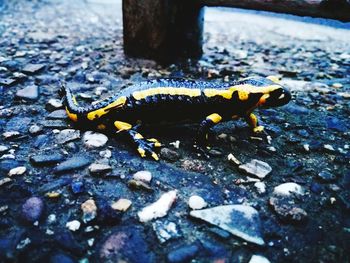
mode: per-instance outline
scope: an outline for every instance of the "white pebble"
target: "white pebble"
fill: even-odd
[[[302,195],[304,194],[304,190],[300,185],[293,182],[287,182],[289,183],[284,183],[279,185],[274,188],[274,192],[275,194],[284,195],[288,195],[295,194]]]
[[[66,223],[66,227],[70,230],[74,232],[75,231],[77,231],[80,227],[81,223],[77,220],[74,220]]]
[[[253,255],[250,260],[249,263],[270,263],[270,262],[266,257],[259,255]]]
[[[266,184],[263,182],[256,182],[254,185],[257,190],[259,194],[262,194],[266,192]]]
[[[20,175],[24,174],[26,171],[26,167],[22,166],[14,168],[9,171],[8,176]]]
[[[166,216],[168,211],[176,199],[177,191],[178,190],[173,190],[163,194],[157,201],[143,208],[138,214],[140,222],[147,222],[153,219],[162,217]]]
[[[108,137],[105,135],[104,134],[91,131],[88,131],[84,133],[83,137],[83,141],[86,147],[89,148],[96,148],[104,146],[107,142],[108,141]]]
[[[190,197],[188,203],[189,207],[194,210],[201,209],[207,206],[207,204],[203,198],[197,195],[194,195]]]
[[[152,175],[150,171],[142,170],[144,171],[140,171],[136,172],[133,176],[133,179],[145,182],[150,183],[150,182],[152,179]]]

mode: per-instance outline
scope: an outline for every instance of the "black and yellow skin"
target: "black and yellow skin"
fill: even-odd
[[[209,82],[178,79],[163,79],[146,81],[129,87],[123,90],[117,95],[86,108],[78,106],[74,96],[68,88],[62,88],[63,102],[70,119],[86,127],[91,127],[98,130],[110,130],[118,132],[125,132],[135,144],[139,153],[143,157],[150,156],[158,161],[158,156],[154,150],[162,145],[155,139],[145,139],[135,128],[136,124],[144,123],[157,125],[163,122],[182,123],[186,122],[199,123],[198,141],[203,143],[210,128],[221,122],[243,117],[247,122],[254,132],[261,132],[264,128],[258,125],[257,117],[251,112],[258,107],[277,107],[288,103],[291,98],[289,91],[270,78],[258,78],[243,79],[232,83],[217,84]]]

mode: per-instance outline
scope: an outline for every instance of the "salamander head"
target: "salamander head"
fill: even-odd
[[[276,79],[271,77],[263,78],[258,77],[256,78],[249,78],[242,81],[245,84],[251,87],[250,93],[261,94],[263,95],[260,98],[257,106],[265,108],[276,107],[284,105],[288,103],[291,99],[291,95],[289,91],[285,88],[279,84],[278,84]]]

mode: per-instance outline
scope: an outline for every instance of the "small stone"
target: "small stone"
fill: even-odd
[[[2,153],[6,152],[9,148],[5,146],[1,145],[0,146],[0,153]]]
[[[272,169],[268,164],[264,162],[259,160],[253,159],[248,163],[240,165],[239,164],[239,169],[240,169],[247,173],[251,175],[253,175],[261,179],[266,177],[272,170]]]
[[[27,199],[25,203],[22,206],[22,215],[25,220],[30,223],[34,223],[34,222],[39,220],[42,215],[44,208],[44,204],[42,200],[38,197],[32,197],[28,199]]]
[[[83,137],[83,141],[86,147],[89,148],[95,148],[102,147],[107,143],[108,139],[109,138],[105,135],[104,134],[91,131],[88,131],[84,133]]]
[[[71,188],[73,193],[76,194],[82,193],[84,190],[84,183],[80,181],[73,181],[71,184]]]
[[[175,223],[173,222],[165,222],[157,221],[152,224],[152,225],[155,232],[160,243],[163,243],[171,239],[177,238],[181,236],[179,232]]]
[[[256,182],[255,181],[254,186],[257,190],[259,194],[262,194],[266,192],[266,184],[263,182]]]
[[[310,150],[310,145],[308,144],[304,144],[303,147],[306,152],[309,152]]]
[[[58,109],[58,110],[53,111],[46,117],[49,119],[63,119],[61,120],[67,119],[67,115],[66,111],[62,109]]]
[[[86,223],[91,221],[96,218],[97,212],[97,207],[94,200],[90,199],[81,204],[81,208],[83,212],[83,216],[82,219],[84,223]]]
[[[99,154],[102,158],[107,158],[107,159],[111,158],[112,154],[112,152],[111,151],[107,149],[107,150],[100,151]]]
[[[148,183],[150,183],[152,179],[152,175],[150,171],[140,171],[136,172],[133,176],[134,181],[135,180],[142,181]]]
[[[57,110],[64,107],[63,106],[63,105],[61,101],[57,99],[51,99],[47,102],[46,107],[49,111]]]
[[[62,173],[67,172],[69,171],[83,168],[91,163],[91,159],[85,156],[77,155],[79,156],[75,156],[61,163],[53,169],[54,173]]]
[[[131,188],[136,189],[140,189],[150,191],[152,191],[152,188],[148,185],[150,184],[140,181],[131,179],[131,180],[128,181],[128,186]]]
[[[157,201],[145,207],[139,212],[138,211],[138,215],[140,222],[147,222],[153,219],[162,217],[166,216],[168,211],[176,199],[177,191],[178,190],[173,190],[163,194]]]
[[[175,162],[175,161],[179,160],[180,156],[178,152],[175,151],[165,147],[160,149],[160,154],[162,158],[163,159],[167,160],[171,162]]]
[[[65,129],[56,134],[56,142],[60,144],[62,144],[73,141],[80,138],[80,132],[79,130],[69,129]]]
[[[40,133],[42,131],[42,127],[36,124],[32,125],[29,127],[29,133],[33,135]]]
[[[54,153],[46,154],[41,154],[35,155],[30,157],[30,161],[35,165],[42,166],[50,165],[58,163],[64,160],[64,156],[62,154],[53,152]]]
[[[11,176],[9,177],[16,175],[22,175],[26,172],[26,168],[25,166],[22,166],[14,168],[9,171],[8,176]]]
[[[325,144],[324,147],[324,149],[330,152],[334,152],[335,150],[333,146],[329,144]]]
[[[270,263],[270,262],[266,257],[259,255],[253,255],[250,260],[249,263]]]
[[[207,205],[207,204],[203,198],[197,195],[194,195],[189,198],[188,203],[189,207],[193,210],[202,209],[206,207]]]
[[[0,85],[3,86],[8,87],[14,85],[16,83],[16,79],[6,78],[0,78]]]
[[[119,200],[115,202],[111,205],[112,209],[119,211],[126,212],[124,211],[128,210],[132,203],[130,200],[122,198],[119,199]]]
[[[200,248],[195,242],[194,244],[181,246],[176,249],[172,251],[167,255],[167,259],[169,263],[176,263],[187,262],[191,262],[191,258],[192,260],[197,254],[200,250]]]
[[[0,186],[4,185],[8,183],[12,182],[12,179],[10,178],[5,177],[7,178],[0,179]]]
[[[275,187],[273,192],[274,194],[287,196],[292,194],[303,195],[304,195],[304,190],[300,185],[293,182],[287,182],[289,183],[284,183],[279,185]]]
[[[281,220],[295,222],[300,222],[304,221],[307,217],[307,215],[306,211],[294,205],[289,198],[283,197],[272,197],[268,200],[270,205],[279,217]]]
[[[65,129],[67,127],[67,123],[65,121],[59,120],[44,120],[46,121],[42,121],[41,124],[42,125],[47,128],[58,129]]]
[[[337,177],[332,173],[326,170],[321,171],[318,175],[317,178],[324,182],[331,182],[335,180],[336,180]]]
[[[103,174],[108,172],[112,170],[112,167],[110,166],[111,165],[98,163],[94,163],[90,165],[88,169],[89,169],[90,173],[95,174]]]
[[[81,224],[78,220],[74,220],[66,223],[66,227],[70,230],[74,232],[78,230],[79,230]]]
[[[46,66],[42,64],[28,64],[22,69],[22,73],[23,72],[27,74],[33,74],[38,72],[44,68]]]
[[[241,163],[231,152],[227,157],[228,161],[229,161],[236,165],[240,165]]]
[[[11,139],[19,136],[21,134],[17,131],[6,131],[8,132],[5,132],[1,135],[5,138],[3,139]]]
[[[343,87],[344,86],[340,83],[333,83],[332,86],[334,88],[339,89]]]
[[[253,207],[244,205],[226,205],[200,210],[194,210],[190,212],[190,216],[201,219],[207,222],[217,226],[229,232],[234,235],[239,237],[249,242],[254,243],[258,245],[264,245],[265,243],[262,237],[261,231],[261,227],[260,218],[258,213]]]
[[[16,97],[26,100],[30,100],[34,101],[38,99],[39,95],[39,90],[38,86],[35,85],[31,85],[23,89],[18,90],[16,93]]]

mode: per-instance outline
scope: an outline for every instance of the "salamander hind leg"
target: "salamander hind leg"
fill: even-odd
[[[245,117],[246,120],[248,124],[252,129],[253,132],[256,133],[262,133],[264,130],[264,126],[259,126],[258,124],[258,120],[255,114],[251,113]]]
[[[157,140],[153,138],[149,139],[145,139],[141,134],[137,132],[135,127],[134,127],[130,124],[126,122],[118,121],[114,121],[114,125],[117,130],[117,132],[122,132],[126,134],[136,147],[137,150],[141,157],[151,157],[155,160],[159,161],[159,157],[158,154],[154,151],[158,148],[161,147],[161,143]]]
[[[205,145],[207,141],[208,137],[208,132],[209,134],[210,129],[220,122],[222,119],[222,118],[219,114],[215,113],[212,114],[207,116],[201,123],[197,133],[197,138],[196,142],[201,145]]]

